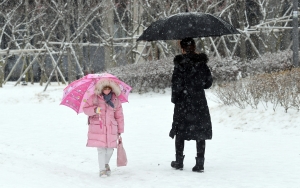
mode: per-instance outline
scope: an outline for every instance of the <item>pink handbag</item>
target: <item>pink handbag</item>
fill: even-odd
[[[117,165],[118,167],[122,166],[126,166],[127,164],[127,158],[125,150],[123,146],[123,144],[121,136],[119,138],[117,149]]]

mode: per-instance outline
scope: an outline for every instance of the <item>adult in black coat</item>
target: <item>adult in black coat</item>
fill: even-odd
[[[191,38],[187,38],[180,41],[180,43],[182,50],[182,54],[174,57],[174,69],[172,77],[172,96],[171,101],[175,104],[172,127],[169,135],[172,139],[176,136],[175,141],[176,155],[176,161],[172,161],[171,166],[176,169],[182,169],[184,156],[183,154],[184,148],[184,140],[196,140],[197,150],[196,164],[192,170],[196,172],[204,172],[205,140],[212,138],[212,129],[211,120],[204,89],[210,88],[213,82],[210,70],[207,65],[208,59],[207,55],[202,53],[199,54],[195,52],[195,41]]]

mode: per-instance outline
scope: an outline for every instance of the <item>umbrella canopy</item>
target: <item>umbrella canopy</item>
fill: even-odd
[[[104,74],[89,74],[85,76],[78,80],[76,80],[68,85],[64,90],[63,96],[62,100],[60,104],[69,107],[79,113],[83,112],[83,107],[85,102],[90,96],[94,94],[95,87],[98,81],[105,79],[105,80],[109,80],[114,82],[120,87],[121,93],[118,97],[119,99],[122,103],[127,102],[128,102],[128,96],[132,88],[128,85],[120,80],[115,76],[111,74],[107,73],[102,73]]]
[[[163,19],[153,22],[142,34],[136,41],[143,40],[147,41],[164,40],[180,40],[186,38],[211,37],[218,36],[236,34],[241,34],[233,26],[221,18],[220,17],[205,13],[197,13],[188,12],[184,13],[179,13]]]

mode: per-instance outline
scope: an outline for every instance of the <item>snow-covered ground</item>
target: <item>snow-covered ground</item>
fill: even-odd
[[[184,171],[173,170],[170,166],[170,162],[174,159],[174,141],[168,135],[172,123],[173,105],[170,101],[170,90],[163,94],[149,93],[141,95],[133,93],[129,95],[129,102],[123,105],[125,117],[125,131],[123,139],[128,158],[128,167],[116,167],[116,150],[111,160],[112,176],[105,178],[98,178],[97,152],[95,148],[85,148],[87,131],[87,117],[83,114],[76,115],[74,111],[64,106],[59,105],[62,95],[62,91],[65,86],[59,86],[55,83],[48,87],[47,91],[43,92],[44,87],[37,85],[20,86],[13,87],[14,83],[7,83],[0,91],[0,187],[7,188],[91,188],[120,187],[125,188],[152,187],[173,188],[177,187],[224,188],[254,188],[258,187],[265,188],[300,188],[300,112],[291,110],[287,113],[278,107],[275,113],[272,109],[266,110],[262,107],[257,110],[249,109],[242,110],[236,107],[223,106],[217,103],[214,95],[208,90],[207,95],[213,126],[213,139],[207,142],[205,169],[205,173],[195,173],[191,171],[195,163],[196,150],[194,141],[186,142],[185,152]]]

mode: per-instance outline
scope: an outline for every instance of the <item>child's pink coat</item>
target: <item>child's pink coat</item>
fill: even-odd
[[[87,146],[90,147],[116,148],[117,146],[118,133],[124,133],[124,117],[121,103],[114,93],[111,100],[114,104],[114,109],[106,103],[102,95],[92,95],[86,102],[83,108],[84,113],[89,116],[88,121],[89,126]],[[100,107],[101,111],[100,115],[101,123],[99,119],[99,115],[94,112],[95,107]]]

